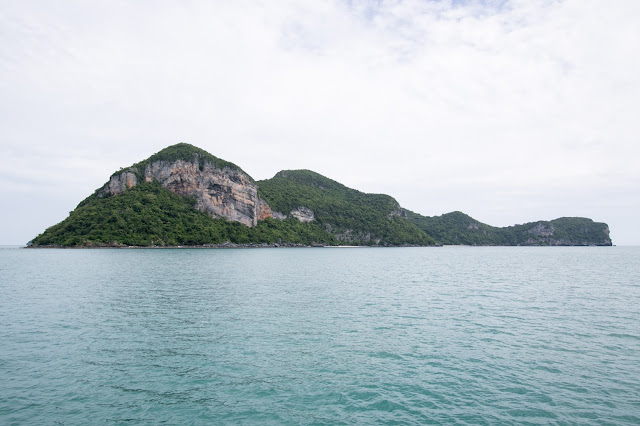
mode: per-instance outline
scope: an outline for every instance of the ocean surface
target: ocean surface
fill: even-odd
[[[640,424],[640,247],[446,247],[438,248],[196,249],[68,250],[0,248],[0,424],[492,424]]]

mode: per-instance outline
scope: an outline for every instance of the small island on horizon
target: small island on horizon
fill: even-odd
[[[47,229],[28,243],[28,247],[169,247],[182,246],[205,247],[340,246],[429,246],[452,245],[493,246],[612,246],[608,225],[579,217],[567,217],[499,228],[484,224],[459,211],[436,216],[424,216],[403,208],[389,195],[363,193],[309,170],[282,170],[270,179],[256,181],[239,167],[190,144],[180,143],[166,148],[146,159],[114,173],[106,183],[83,201],[61,222]]]

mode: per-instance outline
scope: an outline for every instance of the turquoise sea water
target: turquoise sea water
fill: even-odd
[[[640,424],[640,247],[581,248],[444,248],[352,249],[217,249],[48,250],[0,249],[0,424],[374,424]]]

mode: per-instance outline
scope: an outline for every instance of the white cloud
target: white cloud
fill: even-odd
[[[188,141],[237,164],[257,178],[267,178],[284,168],[310,168],[361,190],[389,193],[410,208],[429,215],[460,209],[490,224],[503,225],[564,215],[579,215],[610,222],[617,243],[640,243],[640,232],[628,211],[639,211],[640,178],[636,161],[640,153],[638,111],[640,63],[640,3],[636,2],[564,1],[504,1],[258,2],[160,2],[58,3],[30,1],[6,3],[0,16],[0,150],[5,166],[0,176],[0,191],[55,192],[68,201],[67,211],[106,180],[111,172],[178,141]],[[41,230],[24,223],[1,230],[6,242],[21,242]],[[14,223],[22,216],[18,210],[2,213]],[[34,195],[30,208],[42,208]]]

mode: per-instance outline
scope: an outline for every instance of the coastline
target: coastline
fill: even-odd
[[[41,246],[31,245],[24,245],[4,246],[4,248],[19,249],[125,249],[258,249],[281,248],[341,248],[345,249],[354,248],[414,248],[418,247],[431,248],[466,248],[489,247],[616,247],[616,245],[594,244],[554,245],[359,245],[324,245],[320,244],[314,245],[309,245],[290,243],[249,243],[239,244],[226,242],[219,244],[189,245],[171,245],[159,246],[155,245],[147,246],[133,246],[121,244],[101,245],[68,246],[52,245],[45,245]]]
[[[393,248],[416,247],[443,247],[439,245],[430,245],[426,246],[418,245],[364,245],[360,246],[348,245],[337,245],[333,246],[320,244],[314,245],[308,245],[292,243],[245,243],[241,244],[226,242],[219,244],[189,245],[161,246],[154,245],[148,246],[132,246],[120,244],[100,245],[67,246],[53,245],[35,246],[37,245],[16,246],[16,248],[37,249],[240,249],[253,248],[257,249],[264,248]]]

